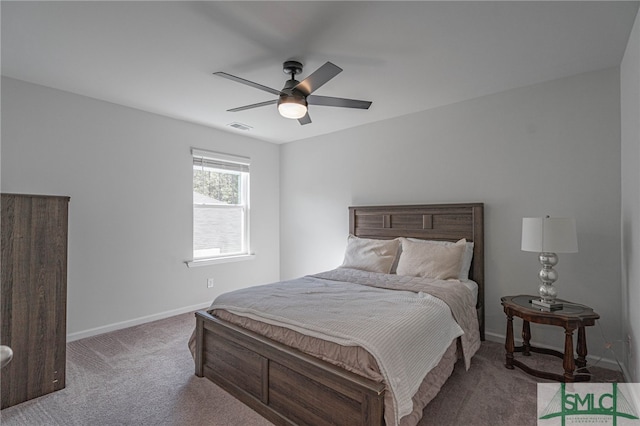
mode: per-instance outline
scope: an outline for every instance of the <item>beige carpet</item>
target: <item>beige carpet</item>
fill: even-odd
[[[196,321],[192,313],[69,343],[67,355],[67,387],[61,391],[0,411],[0,422],[3,426],[106,425],[229,425],[258,426],[271,424],[209,381],[195,377],[193,363],[186,343]],[[482,347],[473,359],[471,369],[467,372],[459,362],[451,378],[446,382],[439,394],[425,410],[420,426],[433,425],[536,425],[536,380],[517,369],[508,371],[504,366],[504,345],[484,341]],[[618,381],[622,378],[618,372],[595,367],[592,371],[595,375],[595,381]],[[535,355],[531,361],[544,368],[561,369],[561,361],[557,358]]]

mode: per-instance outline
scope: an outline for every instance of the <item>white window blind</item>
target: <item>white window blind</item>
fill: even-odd
[[[192,153],[194,166],[216,168],[224,170],[230,170],[249,173],[250,159],[246,157],[242,157],[208,151],[205,151],[196,149],[192,149]]]

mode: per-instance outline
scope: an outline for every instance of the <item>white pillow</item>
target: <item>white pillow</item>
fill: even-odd
[[[463,257],[459,274],[458,279],[462,281],[466,281],[469,280],[469,273],[473,257],[474,242],[466,242],[466,246]],[[424,240],[413,238],[408,238],[409,241],[416,242],[435,244],[446,245],[444,246],[458,244],[453,242],[448,241],[432,240]]]
[[[389,274],[398,254],[400,243],[397,239],[391,240],[382,240],[361,238],[349,235],[343,263],[341,267],[357,269],[371,272],[375,272]]]
[[[449,245],[437,244],[433,244],[426,241],[417,242],[405,238],[401,238],[402,249],[397,268],[397,275],[415,276],[446,280],[447,279],[459,279],[459,275],[464,253],[466,246],[466,240],[462,239],[455,243]]]

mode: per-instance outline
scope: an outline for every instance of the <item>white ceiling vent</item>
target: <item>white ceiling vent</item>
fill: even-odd
[[[251,129],[252,129],[252,127],[248,125],[241,123],[237,122],[233,122],[226,125],[228,126],[238,130],[247,131]]]

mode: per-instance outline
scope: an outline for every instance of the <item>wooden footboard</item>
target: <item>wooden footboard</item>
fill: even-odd
[[[383,405],[384,385],[360,376],[219,319],[202,310],[196,313],[197,322],[196,333],[195,374],[200,377],[205,376],[276,425],[353,425],[372,426],[383,425]]]

